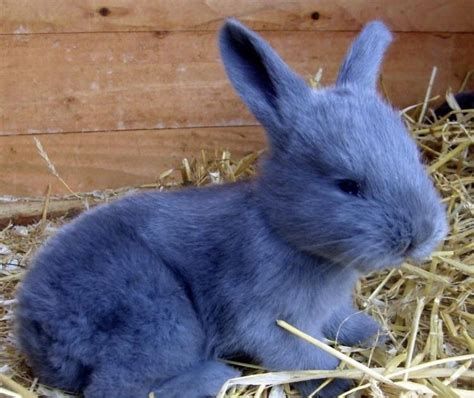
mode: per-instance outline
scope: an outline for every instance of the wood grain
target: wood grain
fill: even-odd
[[[155,31],[216,30],[226,16],[236,16],[253,28],[260,30],[285,30],[358,31],[364,23],[373,19],[383,19],[396,31],[449,32],[473,32],[474,10],[472,0],[320,0],[316,1],[300,0],[113,0],[106,1],[87,0],[0,0],[0,33],[15,33],[19,34],[65,32]]]
[[[204,149],[212,153],[216,150],[227,149],[237,158],[265,146],[265,140],[260,127],[241,127],[213,128],[113,132],[60,134],[49,134],[38,137],[60,175],[74,191],[85,192],[97,189],[113,188],[156,182],[161,173],[172,168],[180,167],[182,159],[200,156],[200,150]],[[43,196],[48,183],[52,183],[53,193],[64,194],[68,193],[55,177],[50,175],[45,162],[39,155],[33,138],[29,136],[2,136],[0,142],[0,195],[29,196]]]
[[[433,93],[441,93],[450,86],[456,90],[467,72],[474,68],[474,8],[471,0],[313,0],[45,0],[0,0],[0,171],[0,195],[43,195],[46,185],[51,181],[54,193],[65,193],[64,188],[48,172],[43,160],[38,155],[32,136],[38,136],[62,176],[73,189],[79,192],[153,182],[162,171],[179,165],[183,157],[197,155],[200,149],[228,148],[237,156],[262,147],[265,141],[259,127],[229,85],[220,62],[216,44],[216,31],[226,16],[234,15],[263,34],[290,65],[307,79],[320,67],[324,68],[323,84],[332,83],[349,44],[363,25],[371,19],[383,19],[398,34],[385,62],[383,78],[387,94],[396,106],[405,106],[423,99],[432,67],[436,65],[439,70]]]
[[[229,85],[220,62],[214,32],[183,32],[163,33],[136,32],[132,33],[101,33],[0,36],[0,135],[121,130],[251,125],[256,123]],[[399,33],[387,57],[383,72],[385,85],[391,100],[398,106],[411,104],[423,98],[432,66],[438,66],[439,72],[433,92],[440,93],[450,86],[456,89],[469,69],[474,68],[474,34],[455,33],[437,34],[413,33]],[[307,78],[322,66],[325,70],[323,82],[328,83],[333,81],[342,58],[355,33],[351,32],[265,32],[263,34],[290,65]]]

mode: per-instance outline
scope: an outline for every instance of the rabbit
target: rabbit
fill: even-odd
[[[474,109],[474,91],[465,91],[454,94],[454,98],[456,102],[461,110]],[[447,115],[453,110],[446,100],[440,106],[436,108],[434,112],[437,118],[442,118]],[[455,121],[456,119],[456,115],[452,115],[448,116],[448,120]]]
[[[146,398],[151,391],[161,398],[201,398],[215,396],[226,380],[239,376],[239,371],[220,360],[243,354],[270,370],[336,369],[340,360],[280,328],[275,322],[280,319],[319,339],[336,339],[342,344],[353,345],[371,341],[382,329],[374,319],[356,309],[351,294],[360,275],[399,265],[407,258],[425,259],[448,233],[444,206],[397,111],[377,95],[376,84],[383,55],[391,40],[390,32],[379,20],[367,24],[348,52],[334,86],[316,90],[309,87],[261,37],[234,19],[228,19],[220,30],[219,42],[222,60],[231,83],[268,134],[269,150],[261,161],[259,175],[248,181],[175,191],[139,193],[87,211],[58,232],[39,251],[20,288],[16,313],[18,342],[40,381],[60,388],[83,393],[86,398]],[[334,397],[349,388],[351,382],[337,378],[318,392],[318,397]],[[295,386],[304,397],[312,393],[322,381],[295,382]]]

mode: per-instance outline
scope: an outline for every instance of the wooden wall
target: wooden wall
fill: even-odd
[[[440,69],[434,91],[441,92],[450,86],[456,91],[467,72],[474,67],[474,8],[472,0],[291,0],[33,0],[0,0],[0,195],[43,195],[48,182],[53,182],[53,192],[64,193],[63,187],[50,176],[44,163],[37,153],[32,137],[38,137],[61,175],[75,191],[85,191],[154,181],[162,171],[178,165],[183,157],[196,155],[200,149],[228,148],[236,157],[262,147],[265,142],[261,130],[232,90],[225,77],[216,46],[216,31],[226,16],[236,16],[267,38],[289,64],[305,77],[309,77],[320,67],[324,68],[324,83],[332,83],[346,48],[365,22],[376,18],[384,20],[396,33],[396,41],[391,48],[383,69],[383,78],[388,96],[398,107],[422,100],[433,65]]]

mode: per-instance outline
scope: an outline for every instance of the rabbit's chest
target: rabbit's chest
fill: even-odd
[[[327,289],[320,289],[310,292],[299,289],[293,289],[293,291],[276,291],[272,297],[258,299],[249,304],[246,311],[241,312],[238,318],[238,329],[247,331],[250,336],[261,337],[261,331],[265,329],[269,331],[278,327],[276,321],[283,320],[309,333],[318,334],[321,329],[327,321],[338,308],[340,303],[347,299],[348,294],[344,294],[344,300],[342,292],[338,292],[338,295],[328,287]]]

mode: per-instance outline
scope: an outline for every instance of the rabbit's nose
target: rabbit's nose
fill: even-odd
[[[433,221],[426,218],[421,219],[423,220],[418,220],[417,224],[413,226],[411,237],[409,235],[404,243],[404,249],[402,252],[404,256],[416,261],[419,262],[425,258],[427,254],[426,251],[427,251],[426,247],[429,245],[432,240],[435,233],[435,225]]]
[[[419,223],[418,227],[415,230],[415,236],[412,240],[414,246],[416,247],[421,246],[431,238],[435,230],[435,225],[433,221],[427,218],[423,218]]]
[[[413,239],[408,240],[405,247],[403,252],[402,252],[404,257],[416,263],[419,263],[424,260],[426,256],[423,254],[420,255],[419,251],[418,253],[418,246],[416,241],[412,238]]]
[[[408,244],[405,250],[406,253],[408,254],[413,251],[413,250],[415,246],[413,239],[411,239]]]
[[[402,250],[401,250],[404,256],[408,257],[414,249],[415,247],[414,239],[412,238],[408,238],[404,244]]]

